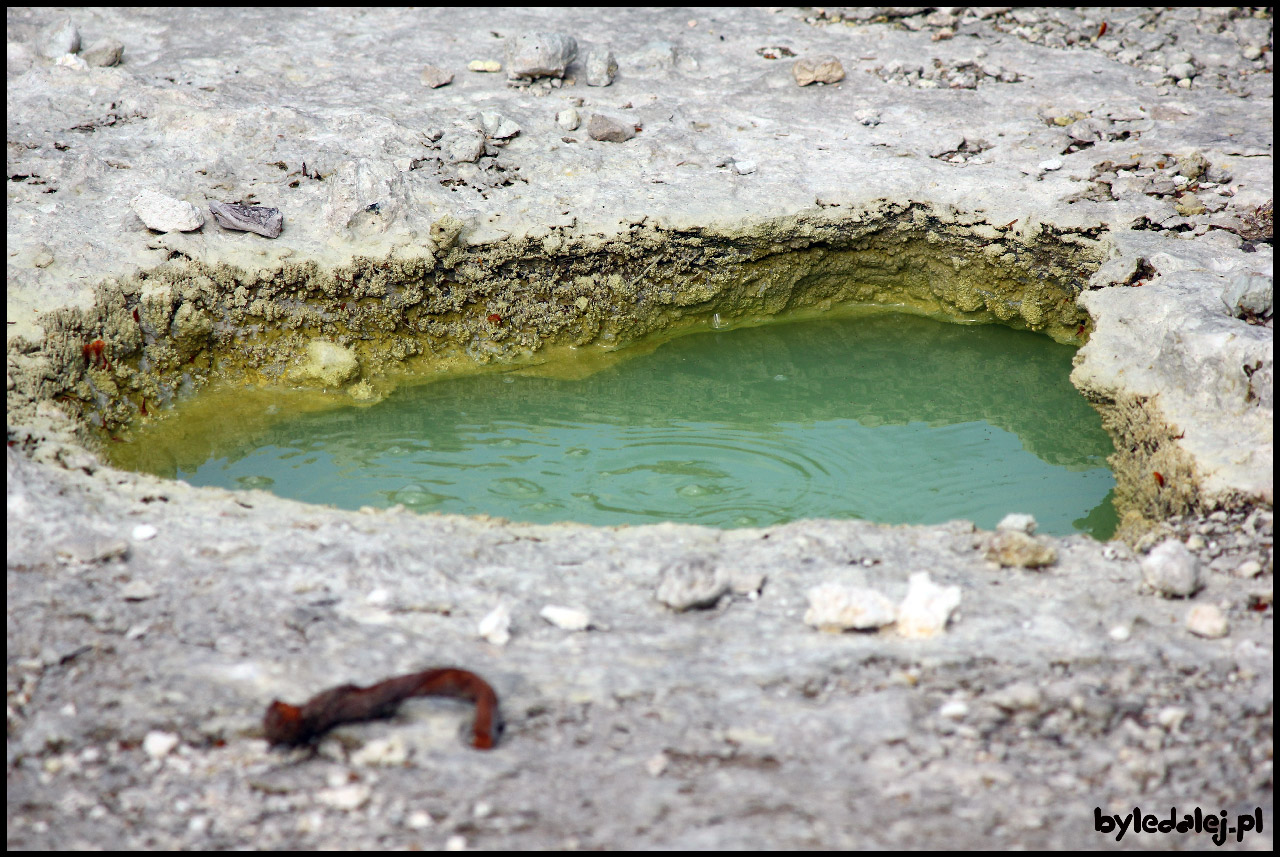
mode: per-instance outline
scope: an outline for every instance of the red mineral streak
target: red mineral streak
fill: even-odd
[[[1153,475],[1155,480],[1160,487],[1163,487],[1165,484],[1165,479],[1161,473],[1157,471],[1153,471]]]
[[[439,668],[389,679],[368,687],[347,684],[321,692],[299,707],[277,700],[271,703],[264,718],[264,735],[271,745],[296,746],[313,743],[331,729],[341,724],[390,717],[405,699],[418,696],[445,696],[473,701],[476,705],[472,745],[478,749],[490,749],[495,746],[500,725],[497,696],[491,686],[476,674],[456,668]]]

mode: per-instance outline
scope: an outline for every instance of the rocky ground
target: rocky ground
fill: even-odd
[[[1273,837],[1272,194],[1272,18],[1247,9],[961,9],[243,11],[8,10],[7,833],[10,848],[1206,848],[1213,833],[1111,831],[1100,819],[1134,813],[1227,815],[1231,849],[1270,849]],[[977,531],[964,521],[928,528],[811,520],[763,530],[542,527],[391,511],[351,513],[112,471],[84,446],[84,420],[116,418],[129,393],[199,337],[245,337],[251,311],[288,331],[309,310],[271,280],[292,263],[335,277],[359,259],[458,271],[518,246],[605,260],[643,244],[658,262],[670,243],[833,243],[882,217],[1017,259],[1060,241],[1064,272],[1093,261],[1081,302],[1092,326],[1073,377],[1118,438],[1117,475],[1146,524],[1125,543]],[[390,721],[342,727],[312,750],[269,751],[260,728],[266,704],[437,665],[471,668],[495,685],[508,725],[497,749],[478,752],[462,741],[471,714],[456,701],[412,700]],[[935,582],[946,629],[932,635],[905,621],[839,633],[806,623],[816,587],[874,590],[896,605],[920,572]],[[507,82],[522,33],[568,33],[580,43],[566,74]],[[283,230],[227,231],[208,201],[278,207]],[[162,325],[154,271],[190,263],[212,273],[206,287],[173,286]],[[646,292],[672,318],[697,303],[686,286]],[[589,612],[590,628],[572,631],[539,617],[547,604]],[[1036,327],[1044,307],[1029,300],[997,317]],[[602,292],[586,283],[565,301],[590,317]],[[499,606],[510,614],[510,640],[478,628]],[[50,402],[82,394],[87,411]]]

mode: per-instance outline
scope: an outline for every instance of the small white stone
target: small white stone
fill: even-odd
[[[1186,626],[1190,632],[1201,637],[1213,639],[1224,637],[1230,632],[1226,617],[1216,605],[1205,604],[1194,607],[1187,613]]]
[[[205,221],[203,212],[191,203],[164,195],[151,190],[144,190],[131,200],[130,206],[147,228],[160,232],[187,232],[200,229]]]
[[[558,125],[565,130],[570,131],[576,130],[580,125],[581,120],[578,111],[572,108],[568,108],[558,112],[555,118]]]
[[[590,625],[590,614],[586,611],[555,605],[546,605],[540,612],[540,616],[550,623],[565,630],[574,631],[585,631]]]
[[[893,602],[879,592],[871,589],[827,582],[808,591],[810,605],[804,616],[804,623],[821,630],[838,633],[849,629],[866,630],[875,629],[893,623],[897,614]]]
[[[964,718],[969,712],[969,707],[964,701],[958,700],[950,700],[942,705],[938,712],[940,716],[954,720],[959,720]]]
[[[1117,642],[1125,642],[1131,637],[1131,629],[1126,625],[1118,625],[1111,628],[1109,633],[1110,638]]]
[[[1185,544],[1188,550],[1195,551],[1203,550],[1206,546],[1206,542],[1204,538],[1196,533],[1187,538]]]
[[[1145,582],[1165,597],[1184,597],[1194,594],[1202,585],[1200,578],[1200,562],[1180,540],[1170,538],[1153,548],[1140,564]]]
[[[409,749],[403,738],[397,735],[385,738],[372,740],[368,742],[351,756],[353,764],[361,766],[374,766],[397,767],[405,764],[409,756]]]
[[[1256,577],[1262,572],[1262,566],[1257,560],[1249,560],[1240,565],[1236,571],[1236,575],[1243,578],[1251,578]]]
[[[669,757],[664,753],[659,753],[649,758],[646,762],[646,769],[651,776],[656,777],[661,776],[665,771],[669,764]]]
[[[180,740],[178,736],[172,733],[157,731],[151,731],[145,737],[143,743],[143,749],[152,759],[160,759],[166,756],[176,748]]]
[[[465,851],[467,848],[467,842],[466,837],[459,835],[452,835],[446,841],[445,846],[445,850],[450,851]]]
[[[500,604],[481,620],[478,626],[478,632],[481,637],[494,645],[503,646],[510,640],[510,623],[511,619],[509,610],[505,604]]]
[[[474,60],[467,63],[468,71],[486,73],[496,73],[501,71],[502,67],[500,62],[495,60]]]
[[[1040,172],[1046,172],[1060,170],[1063,166],[1063,161],[1060,159],[1050,159],[1042,162],[1037,165],[1037,170]]]
[[[390,600],[390,592],[384,588],[379,587],[370,591],[366,596],[366,603],[373,606],[382,606],[387,604]]]
[[[370,801],[371,791],[370,786],[360,783],[346,785],[341,787],[322,790],[316,794],[316,799],[320,802],[337,810],[349,811],[361,808]]]
[[[751,160],[742,160],[733,162],[732,171],[739,175],[748,175],[754,173],[757,168],[756,162]]]
[[[932,582],[927,571],[910,575],[908,592],[897,610],[897,630],[902,636],[912,638],[925,638],[934,636],[943,631],[951,614],[961,602],[961,592],[958,586],[940,586]]]
[[[1009,513],[996,526],[996,531],[1015,531],[1030,535],[1034,534],[1037,524],[1036,519],[1030,514]]]
[[[124,600],[133,601],[140,601],[149,599],[155,597],[157,593],[156,587],[144,580],[132,580],[121,589],[121,596]]]
[[[131,533],[132,538],[136,541],[144,541],[152,539],[159,533],[155,526],[148,524],[141,524],[134,527]]]
[[[418,810],[411,813],[408,817],[405,823],[408,828],[416,830],[420,830],[429,827],[434,823],[432,817],[424,811]]]
[[[1161,709],[1158,713],[1156,718],[1158,723],[1170,731],[1176,731],[1181,723],[1189,713],[1186,709],[1175,706],[1168,706]]]

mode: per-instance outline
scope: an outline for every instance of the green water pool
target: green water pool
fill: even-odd
[[[609,526],[674,521],[729,528],[765,526],[802,518],[856,518],[889,523],[935,523],[962,517],[990,529],[1008,512],[1032,513],[1042,532],[1110,537],[1116,525],[1107,457],[1115,450],[1097,415],[1067,380],[1075,350],[1038,335],[992,325],[956,325],[910,315],[876,313],[695,333],[632,351],[585,378],[565,380],[534,367],[404,385],[376,405],[293,412],[287,395],[266,406],[261,393],[221,393],[223,403],[141,429],[113,451],[117,462],[198,485],[266,489],[285,497],[349,508],[401,505],[422,512],[484,514],[537,523],[570,521]]]

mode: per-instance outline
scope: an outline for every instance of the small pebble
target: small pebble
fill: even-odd
[[[356,783],[334,788],[324,789],[316,793],[316,800],[334,809],[348,811],[359,809],[369,802],[372,792],[370,787],[362,783]]]
[[[1262,570],[1262,566],[1257,560],[1249,560],[1239,566],[1236,570],[1236,575],[1243,578],[1253,578],[1258,576]]]
[[[585,82],[590,86],[601,87],[611,85],[618,69],[616,60],[611,50],[593,49],[587,53],[585,64]]]
[[[1186,597],[1201,589],[1200,562],[1180,540],[1170,538],[1153,548],[1140,564],[1145,582],[1159,593],[1167,597]]]
[[[144,190],[131,200],[130,207],[147,228],[161,233],[194,231],[201,228],[205,221],[203,213],[193,204],[149,190]]]
[[[279,209],[265,206],[250,206],[233,203],[223,203],[216,201],[209,201],[209,208],[219,226],[228,230],[250,232],[271,239],[278,238],[282,231],[283,217]]]
[[[757,168],[756,162],[751,160],[744,160],[740,161],[735,161],[732,165],[732,171],[738,175],[748,175],[754,173]]]
[[[797,84],[802,87],[814,83],[821,83],[828,84],[838,82],[845,77],[844,69],[839,59],[830,55],[824,55],[811,58],[805,57],[798,60],[793,64],[792,73]]]
[[[947,719],[958,720],[963,719],[969,712],[969,706],[964,702],[960,700],[950,700],[942,705],[938,712],[939,715]]]
[[[496,73],[502,71],[502,66],[500,62],[495,60],[473,60],[468,63],[467,67],[469,71],[483,73]]]
[[[160,731],[149,731],[143,741],[143,748],[147,755],[154,759],[161,759],[168,755],[176,748],[180,741],[179,736],[172,733]]]
[[[144,541],[152,539],[159,533],[155,526],[148,524],[139,524],[132,529],[131,536],[136,541]]]
[[[985,555],[987,560],[994,562],[1003,567],[1039,568],[1051,565],[1057,561],[1056,549],[1050,544],[1019,530],[1005,530],[995,533],[989,540]]]
[[[940,586],[932,582],[927,571],[910,575],[908,592],[897,609],[897,631],[901,636],[911,638],[925,638],[935,636],[944,630],[952,612],[960,605],[961,593],[959,586]]]
[[[1229,629],[1226,617],[1216,605],[1206,604],[1193,607],[1188,613],[1186,619],[1186,626],[1191,633],[1201,637],[1213,639],[1227,636]]]
[[[505,604],[500,604],[482,619],[478,626],[478,633],[483,639],[497,646],[504,646],[510,639],[510,623],[511,619],[509,610]]]
[[[1109,632],[1109,637],[1116,642],[1125,642],[1131,637],[1131,630],[1129,626],[1125,625],[1118,625],[1111,628]]]
[[[834,583],[826,583],[809,590],[808,597],[810,605],[804,616],[804,623],[823,631],[838,633],[849,629],[864,630],[873,630],[893,623],[897,617],[897,611],[893,602],[878,591],[866,588]]]
[[[600,114],[593,114],[587,122],[587,133],[593,140],[620,143],[632,139],[635,135],[635,130],[633,124]]]
[[[1189,712],[1184,708],[1173,706],[1166,706],[1159,711],[1156,718],[1157,722],[1171,732],[1176,731],[1187,716]]]
[[[577,42],[573,37],[563,33],[526,33],[506,39],[505,56],[508,80],[513,82],[528,81],[543,77],[563,78],[567,66],[576,58],[578,49]]]
[[[119,40],[109,37],[104,37],[95,42],[90,46],[82,51],[80,55],[90,67],[110,67],[118,65],[122,61],[124,45]]]
[[[1051,159],[1040,162],[1037,166],[1037,170],[1040,172],[1056,171],[1062,168],[1064,164],[1061,159]]]
[[[664,569],[656,593],[656,598],[670,608],[680,612],[696,608],[703,609],[714,607],[719,599],[730,590],[729,576],[706,557],[692,557],[673,562]]]
[[[591,623],[590,614],[586,611],[555,605],[546,605],[540,612],[540,616],[550,623],[562,629],[572,631],[583,631],[588,629]]]
[[[1010,513],[1003,517],[996,527],[996,531],[1015,531],[1030,535],[1034,534],[1037,524],[1035,517],[1028,514]]]
[[[124,600],[133,601],[140,601],[147,600],[156,596],[157,590],[153,585],[144,580],[133,580],[123,586],[121,590],[121,596]]]
[[[560,111],[556,114],[556,121],[559,126],[565,130],[570,131],[576,130],[580,125],[580,117],[577,110],[568,107],[567,109]]]
[[[498,113],[490,111],[481,112],[481,124],[485,134],[491,139],[500,140],[507,140],[519,134],[521,130],[517,124]]]
[[[67,54],[73,54],[79,51],[81,43],[78,29],[70,18],[63,18],[46,27],[41,33],[39,38],[41,54],[54,60]]]
[[[445,70],[431,65],[426,65],[423,70],[420,77],[421,84],[432,88],[438,88],[446,85],[452,82],[453,78],[453,74]]]

